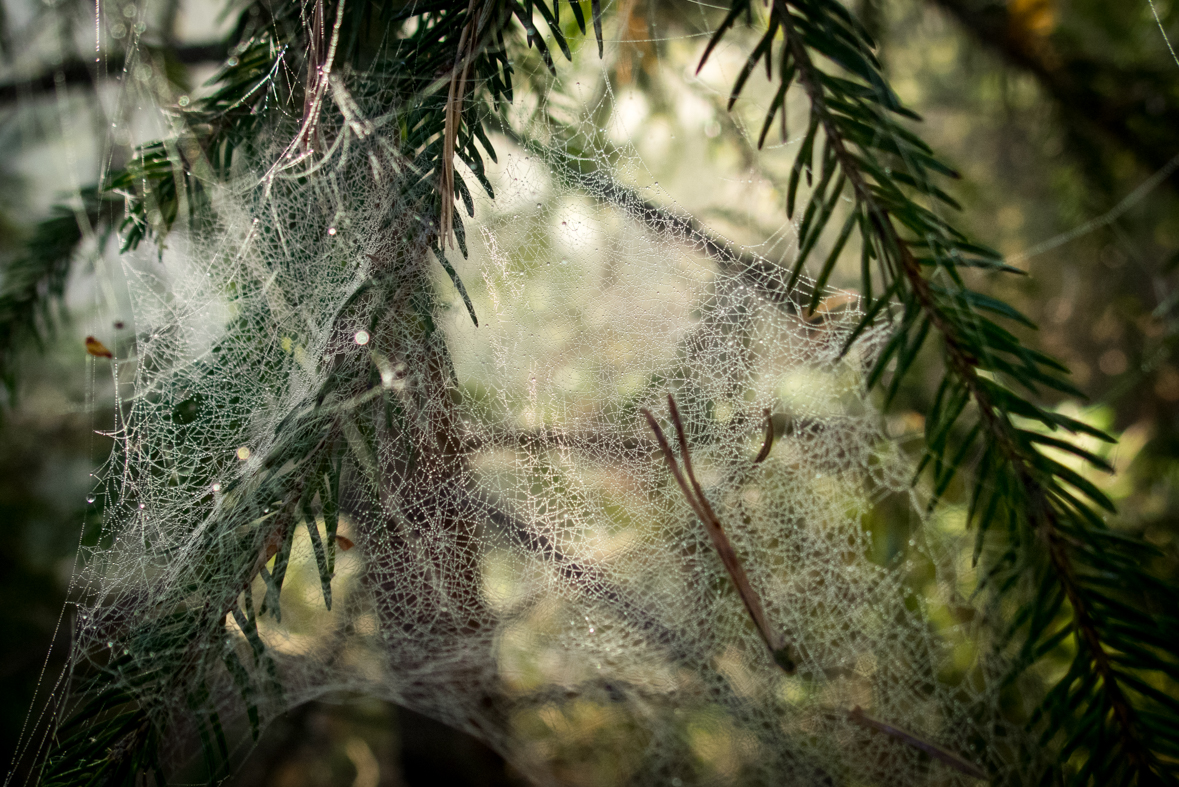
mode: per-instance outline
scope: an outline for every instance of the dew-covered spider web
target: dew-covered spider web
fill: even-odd
[[[865,388],[865,372],[889,335],[886,321],[847,342],[863,311],[855,293],[831,289],[810,312],[810,281],[787,289],[795,232],[777,203],[778,228],[746,246],[711,232],[657,177],[634,129],[660,129],[655,116],[626,114],[641,95],[618,87],[618,41],[600,62],[590,45],[552,82],[535,66],[533,94],[519,96],[486,173],[494,199],[460,166],[474,211],[461,232],[468,251],[428,249],[400,189],[411,175],[390,141],[401,131],[342,77],[325,99],[324,144],[299,161],[287,155],[295,126],[273,128],[228,181],[207,183],[206,219],[178,224],[161,255],[150,243],[122,258],[134,314],[134,341],[115,352],[121,392],[116,448],[97,491],[108,504],[105,537],[85,558],[74,652],[75,683],[99,667],[123,682],[168,734],[160,744],[165,772],[186,773],[206,748],[237,761],[269,719],[315,697],[380,696],[480,737],[536,784],[916,785],[977,783],[929,748],[1000,775],[1020,742],[999,719],[993,669],[978,660],[967,533],[925,516],[911,461]],[[648,408],[673,436],[667,394],[678,403],[695,473],[796,666],[790,675],[776,665],[641,414]],[[879,558],[869,515],[883,505],[908,521],[914,547],[937,575],[931,590],[916,592],[910,563]],[[717,192],[756,199],[749,168],[720,162],[689,177],[718,177]],[[703,145],[715,121],[688,120]],[[696,38],[674,44],[698,52]],[[146,100],[126,86],[124,100]]]

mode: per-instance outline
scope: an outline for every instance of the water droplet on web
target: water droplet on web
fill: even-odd
[[[214,482],[212,485],[212,491],[217,492],[221,490],[222,486],[220,482]]]
[[[242,446],[237,449],[236,454],[237,458],[242,461],[246,460],[250,457],[251,453],[251,449],[247,446]]]
[[[327,232],[329,236],[335,236],[337,232],[337,231],[335,227],[332,227],[328,228]]]
[[[91,504],[95,502],[96,498],[94,495],[87,495],[86,498],[86,503]]]
[[[370,339],[370,334],[365,330],[361,329],[356,332],[354,336],[354,341],[359,345],[366,345]]]
[[[190,103],[190,99],[187,95],[183,95],[179,97],[178,102],[177,102],[179,106],[184,107],[188,106]]]
[[[145,509],[146,505],[142,502],[138,504],[139,509],[141,510]]]
[[[536,207],[537,209],[541,209],[542,207],[542,203],[538,203],[540,202],[536,203]]]

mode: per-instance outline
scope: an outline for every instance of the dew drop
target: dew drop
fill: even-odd
[[[142,502],[138,504],[139,509],[141,510],[145,509],[146,505]]]
[[[212,485],[212,491],[217,492],[221,490],[222,486],[220,482],[214,482]]]
[[[94,495],[87,495],[86,498],[86,503],[91,504],[95,502],[96,498]]]
[[[537,209],[541,209],[542,207],[542,203],[538,203],[540,202],[536,203],[536,207]]]
[[[182,107],[187,107],[190,103],[190,98],[186,95],[181,95],[178,100],[178,105]]]
[[[236,454],[237,458],[242,461],[246,460],[250,457],[251,453],[251,449],[247,446],[242,446],[237,449]]]
[[[328,228],[327,232],[329,236],[334,236],[336,235],[337,231],[335,227],[330,227]]]
[[[370,334],[366,330],[362,329],[356,332],[354,336],[354,341],[359,345],[366,345],[370,340]]]
[[[239,61],[237,57],[230,57],[226,62],[227,66],[234,67],[238,65]]]

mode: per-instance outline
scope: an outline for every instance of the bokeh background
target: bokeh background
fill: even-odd
[[[963,223],[975,236],[1005,252],[1028,277],[994,277],[985,286],[1026,313],[1041,327],[1031,342],[1067,362],[1089,402],[1059,404],[1121,438],[1103,451],[1119,472],[1093,478],[1120,506],[1113,525],[1162,547],[1159,572],[1179,577],[1179,288],[1179,64],[1165,37],[1179,42],[1179,1],[1158,0],[857,0],[854,7],[880,42],[882,59],[901,96],[925,118],[920,133],[964,175],[950,190],[964,207]],[[69,588],[78,546],[101,525],[102,511],[87,500],[110,449],[115,390],[109,369],[87,358],[82,339],[100,327],[116,340],[130,336],[130,316],[112,249],[88,247],[74,264],[62,310],[40,317],[45,339],[4,360],[15,373],[0,397],[0,763],[8,764],[21,731],[37,727],[42,700],[60,672],[70,636]],[[119,160],[119,144],[164,133],[158,113],[129,114],[119,106],[121,79],[150,83],[163,105],[195,93],[226,53],[217,42],[231,18],[216,0],[163,0],[145,8],[128,3],[125,23],[107,9],[101,57],[94,64],[94,5],[88,0],[1,0],[0,34],[0,260],[14,260],[49,207]],[[792,160],[791,142],[771,135],[766,155],[753,153],[767,86],[753,81],[731,114],[725,112],[728,88],[751,38],[733,35],[699,76],[693,67],[722,10],[671,0],[619,0],[608,7],[606,72],[616,98],[600,121],[615,141],[632,143],[663,193],[726,237],[790,259],[776,174]],[[492,785],[521,783],[502,759],[477,742],[407,710],[361,697],[346,704],[313,703],[273,724],[235,779],[249,785]],[[914,519],[886,500],[873,516],[875,560],[912,559],[914,582],[933,571],[907,552]],[[928,378],[914,377],[889,415],[889,431],[915,451],[937,376],[932,362]],[[147,65],[124,75],[120,45],[135,31],[152,47]],[[110,132],[111,118],[127,116],[139,125]],[[839,284],[854,287],[857,270],[851,260]],[[579,783],[598,783],[589,771],[576,777]]]

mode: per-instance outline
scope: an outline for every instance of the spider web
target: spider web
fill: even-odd
[[[823,308],[811,314],[810,281],[788,292],[790,224],[744,246],[709,234],[657,183],[627,102],[643,102],[589,48],[546,83],[538,61],[520,60],[534,93],[512,112],[510,134],[494,138],[500,161],[488,166],[495,199],[474,191],[466,255],[446,249],[451,279],[435,253],[400,241],[412,235],[412,219],[394,196],[402,177],[387,141],[394,132],[377,107],[338,91],[334,144],[295,165],[276,168],[291,137],[278,133],[235,179],[209,186],[213,218],[171,235],[158,257],[153,249],[122,257],[135,317],[135,346],[119,358],[119,379],[134,375],[134,391],[121,408],[116,451],[105,471],[109,523],[102,544],[84,557],[74,669],[124,659],[128,689],[138,672],[166,664],[175,674],[152,711],[175,730],[164,758],[179,773],[196,754],[198,740],[225,734],[227,748],[248,747],[251,716],[260,724],[313,697],[382,696],[483,738],[532,781],[567,784],[973,784],[972,779],[912,743],[931,744],[1002,774],[1018,732],[999,722],[996,685],[984,663],[962,668],[976,629],[944,620],[977,612],[965,598],[975,578],[958,571],[964,534],[921,517],[911,466],[864,388],[864,374],[888,335],[886,325],[846,346],[863,310],[854,292],[823,292]],[[646,407],[671,431],[666,397],[675,396],[704,494],[716,510],[772,623],[789,642],[796,670],[777,667],[680,487],[676,486],[641,412]],[[907,500],[922,550],[937,568],[933,593],[911,587],[911,565],[875,560],[867,516],[885,498]],[[162,620],[193,601],[194,582],[221,612],[201,639],[167,640]],[[753,190],[748,172],[772,167],[701,166],[722,200]],[[300,454],[319,449],[322,420],[340,454],[311,473],[313,481],[281,486],[300,471]],[[267,534],[248,574],[222,569],[246,535]],[[613,42],[605,60],[634,59],[642,41]],[[668,48],[696,51],[697,38],[665,42]]]

